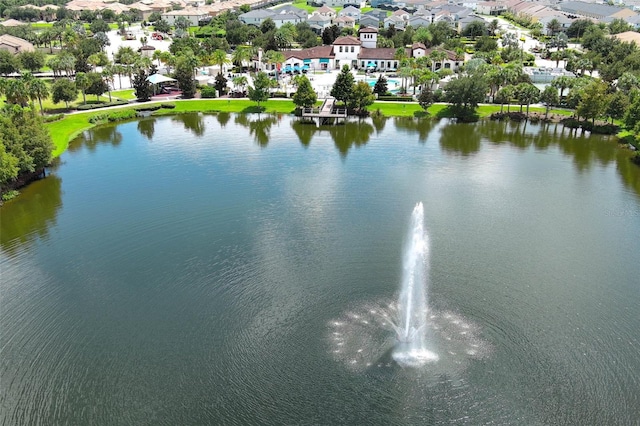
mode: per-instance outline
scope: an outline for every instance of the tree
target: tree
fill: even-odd
[[[375,101],[375,97],[368,83],[362,80],[355,83],[352,87],[351,94],[347,102],[347,106],[351,109],[354,109],[356,112],[361,114],[367,106],[371,105]]]
[[[546,27],[550,35],[554,35],[561,31],[562,27],[561,23],[555,17],[548,22]]]
[[[245,64],[248,64],[251,59],[252,55],[251,48],[250,46],[237,46],[232,55],[232,61],[235,66],[242,68]]]
[[[215,82],[214,86],[220,95],[222,95],[226,93],[227,89],[227,79],[220,73],[218,73],[215,78]]]
[[[558,104],[559,102],[558,90],[551,86],[546,86],[542,92],[540,96],[540,101],[545,104],[546,109],[545,110],[545,118],[547,118],[550,107]]]
[[[595,25],[591,20],[587,19],[578,19],[573,21],[569,27],[566,32],[567,36],[571,38],[580,38],[585,32],[588,27]]]
[[[350,98],[352,89],[353,89],[355,79],[348,65],[344,65],[341,70],[337,77],[331,90],[330,95],[337,100],[347,104]]]
[[[484,79],[474,76],[464,76],[451,80],[445,87],[445,100],[454,106],[453,110],[455,117],[463,119],[468,118],[475,110],[478,104],[484,100],[488,90],[488,86]]]
[[[493,38],[486,35],[484,35],[478,38],[474,46],[476,51],[485,52],[492,52],[498,50],[498,45],[497,41]]]
[[[6,98],[6,103],[22,106],[27,106],[29,99],[27,91],[26,82],[26,78],[15,78],[9,79],[3,84],[3,91]]]
[[[625,113],[629,106],[629,98],[623,92],[617,91],[609,96],[608,105],[606,112],[606,115],[611,118],[612,125],[615,118],[619,120],[623,118]]]
[[[75,76],[75,83],[78,89],[81,90],[83,97],[83,104],[86,104],[86,89],[89,83],[86,73],[82,72],[78,72]]]
[[[134,75],[132,84],[135,90],[135,94],[138,101],[147,101],[151,99],[152,93],[152,84],[147,80],[148,76],[145,70],[140,68]]]
[[[388,89],[388,85],[387,80],[384,76],[385,75],[380,74],[380,75],[374,86],[373,91],[378,97],[383,96],[387,93]]]
[[[246,76],[240,75],[235,77],[232,80],[233,85],[235,86],[237,90],[243,92],[248,83],[248,80]]]
[[[40,70],[44,66],[46,61],[45,56],[41,51],[36,50],[31,52],[26,51],[19,54],[18,57],[22,67],[32,72],[36,72]]]
[[[107,89],[109,98],[109,102],[112,102],[111,90],[115,83],[114,81],[114,77],[116,73],[116,70],[113,64],[107,64],[102,71],[102,75],[105,80],[107,84]]]
[[[222,74],[223,70],[223,66],[226,65],[230,64],[231,62],[228,58],[226,52],[220,49],[218,49],[213,52],[212,57],[212,62],[219,67],[219,73],[217,74]]]
[[[87,74],[86,73],[87,79],[87,84],[86,93],[96,95],[97,101],[101,95],[108,90],[108,86],[103,77],[101,73],[92,72]]]
[[[607,108],[608,97],[606,93],[607,87],[606,83],[598,80],[592,80],[584,89],[576,111],[579,116],[592,120],[592,124],[595,124],[595,119],[605,115]]]
[[[421,107],[426,111],[427,111],[429,107],[433,104],[434,100],[434,96],[432,91],[428,88],[424,87],[426,88],[423,88],[418,97],[418,102]]]
[[[619,18],[617,18],[612,20],[609,24],[609,33],[612,34],[617,34],[628,31],[633,31],[634,28],[623,19]]]
[[[540,90],[531,83],[521,83],[516,86],[515,90],[515,94],[520,104],[520,112],[522,112],[522,107],[526,104],[527,108],[526,113],[529,114],[529,108],[530,104],[538,101],[540,94]]]
[[[340,30],[337,26],[337,25],[333,25],[329,27],[325,27],[321,34],[322,42],[325,45],[332,45],[334,41],[338,38],[340,33]]]
[[[257,102],[259,108],[260,107],[260,103],[268,100],[269,96],[270,80],[267,74],[263,72],[258,72],[253,81],[254,85],[249,87],[249,99],[252,101]]]
[[[183,16],[181,16],[176,19],[175,20],[174,25],[177,29],[181,29],[185,31],[191,26],[190,21],[186,18]]]
[[[29,108],[23,108],[17,105],[6,105],[0,112],[0,186],[4,186],[8,181],[16,177],[21,173],[30,173],[41,170],[50,162],[53,149],[51,138],[43,122],[42,117]]]
[[[177,57],[176,70],[173,77],[177,80],[182,92],[182,97],[188,99],[194,97],[197,89],[195,80],[194,79],[194,65],[189,56],[181,56]]]
[[[20,64],[16,56],[15,56],[7,50],[3,49],[0,49],[0,74],[5,75],[5,76],[12,73],[19,71]]]
[[[481,20],[474,20],[467,25],[462,31],[462,35],[467,36],[474,38],[487,34],[487,27],[485,22]]]
[[[312,86],[308,78],[304,75],[298,77],[297,82],[297,89],[293,97],[293,103],[299,107],[312,107],[316,103],[317,99],[317,95]]]
[[[28,95],[31,100],[38,100],[39,105],[41,114],[44,114],[42,103],[42,99],[48,98],[49,94],[49,86],[41,79],[33,78],[28,81],[27,85],[27,89]]]
[[[567,76],[561,76],[556,78],[551,82],[551,86],[561,91],[559,95],[561,101],[563,97],[564,90],[573,86],[575,79],[571,77]]]
[[[496,32],[499,28],[499,21],[496,19],[494,19],[488,24],[487,29],[491,36],[492,34],[494,37]]]
[[[510,111],[510,103],[513,96],[514,96],[515,90],[514,86],[510,85],[507,85],[498,90],[495,97],[495,101],[499,102],[501,106],[501,114],[503,111],[503,107],[506,102],[507,105],[507,113],[511,112]]]
[[[90,25],[90,29],[93,34],[100,33],[98,32],[106,33],[110,31],[110,27],[109,26],[104,20],[100,19],[95,19]]]
[[[69,108],[69,102],[75,101],[77,97],[78,93],[78,89],[76,85],[70,80],[66,78],[61,78],[55,80],[53,84],[51,93],[54,104],[56,104],[62,101],[65,102],[67,108]]]
[[[163,33],[167,33],[171,31],[171,27],[169,23],[163,19],[159,19],[154,22],[154,27],[155,31]]]
[[[270,50],[265,52],[263,59],[269,64],[276,64],[276,80],[279,80],[279,74],[278,70],[283,62],[284,63],[286,59],[283,53],[278,51]]]

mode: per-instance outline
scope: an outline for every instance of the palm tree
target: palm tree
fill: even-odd
[[[231,61],[229,60],[225,51],[220,49],[218,49],[213,52],[212,56],[212,60],[215,65],[218,65],[219,69],[219,73],[217,74],[222,74],[223,72],[223,66],[231,63]]]
[[[244,89],[247,85],[248,84],[248,80],[246,76],[238,76],[231,79],[235,87],[242,89],[238,91],[244,91]]]
[[[15,78],[13,79],[8,79],[4,84],[3,91],[6,97],[6,101],[9,103],[24,106],[28,105],[29,98],[27,94],[26,86],[24,78]]]
[[[551,86],[555,88],[560,90],[560,100],[562,100],[564,90],[568,88],[572,88],[574,84],[574,79],[568,76],[561,76],[556,78],[551,82]]]
[[[438,49],[434,49],[429,55],[432,60],[432,71],[436,72],[435,71],[435,66],[437,62],[442,62],[447,56],[446,52],[443,51]],[[442,63],[441,66],[442,68]]]
[[[278,51],[274,51],[270,50],[272,51],[267,51],[264,56],[267,63],[271,63],[276,64],[276,81],[280,80],[279,79],[279,74],[277,70],[278,70],[281,64],[285,62],[286,59],[283,53]]]
[[[110,104],[112,101],[111,90],[114,83],[115,68],[113,64],[108,64],[102,68],[102,75],[104,79],[107,83],[109,100]]]
[[[33,77],[27,81],[26,87],[29,98],[33,101],[37,99],[39,104],[41,115],[45,115],[44,114],[42,103],[42,99],[49,97],[49,86],[41,79]]]
[[[87,77],[86,73],[82,72],[77,72],[75,78],[75,82],[77,87],[82,91],[83,97],[83,104],[86,104],[86,93],[85,93],[87,86],[89,83],[88,77]]]
[[[233,64],[241,68],[243,67],[245,62],[248,63],[251,59],[251,50],[249,46],[237,46],[232,55],[232,60]]]

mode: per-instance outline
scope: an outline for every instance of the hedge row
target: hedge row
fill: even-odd
[[[78,106],[76,110],[83,111],[95,109],[114,106],[125,105],[129,103],[128,101],[119,100],[119,101],[108,102],[104,103],[86,104]]]

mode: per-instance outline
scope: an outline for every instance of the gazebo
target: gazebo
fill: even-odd
[[[147,79],[153,86],[153,90],[154,96],[156,93],[156,87],[158,84],[177,81],[176,79],[168,77],[164,75],[158,74],[153,74],[149,76],[148,75]]]

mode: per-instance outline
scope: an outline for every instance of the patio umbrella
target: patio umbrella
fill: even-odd
[[[146,80],[150,82],[153,85],[154,95],[156,94],[156,85],[161,83],[168,82],[176,81],[178,80],[159,74],[153,74],[149,76],[148,76]]]

